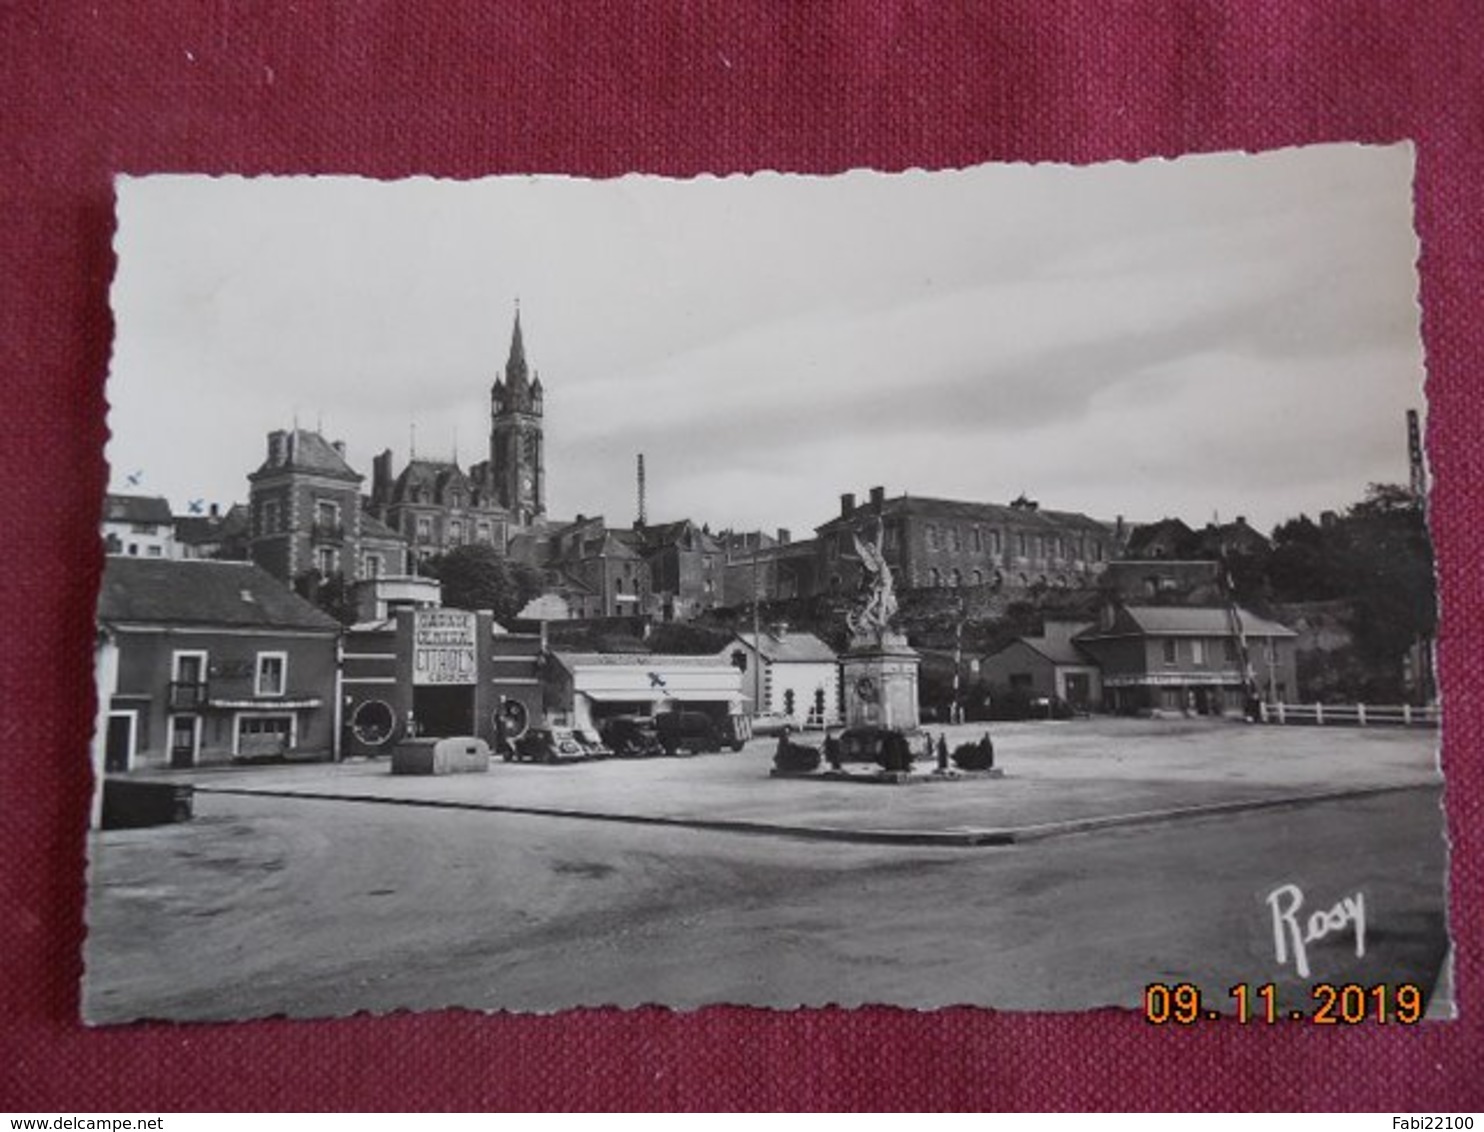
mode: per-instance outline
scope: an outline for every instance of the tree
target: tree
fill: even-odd
[[[358,617],[353,593],[343,574],[336,572],[325,577],[316,569],[311,568],[294,577],[293,588],[298,595],[309,601],[344,625],[354,624]]]
[[[672,622],[655,625],[650,634],[647,645],[652,652],[679,655],[716,655],[732,640],[732,633],[722,628],[707,625]]]
[[[1403,656],[1418,639],[1432,637],[1436,632],[1436,603],[1432,553],[1423,509],[1408,490],[1394,485],[1372,484],[1364,501],[1352,506],[1337,531],[1346,550],[1342,574],[1353,612],[1349,625],[1359,654],[1392,676],[1393,691],[1400,692]]]
[[[443,603],[449,607],[468,610],[490,610],[499,621],[509,620],[544,589],[539,571],[523,563],[510,561],[486,543],[457,547],[443,555],[424,562],[424,570],[441,582]]]
[[[1318,525],[1303,516],[1280,525],[1274,532],[1274,547],[1267,564],[1267,581],[1273,598],[1287,603],[1344,599],[1349,611],[1344,620],[1354,646],[1343,655],[1311,657],[1303,666],[1307,677],[1300,682],[1321,693],[1375,700],[1395,700],[1403,694],[1403,659],[1416,640],[1433,636],[1437,627],[1432,553],[1423,508],[1408,489],[1396,485],[1370,484],[1364,499]]]

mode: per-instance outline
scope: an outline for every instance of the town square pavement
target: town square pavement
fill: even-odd
[[[543,765],[494,761],[487,773],[428,777],[392,776],[386,760],[163,772],[159,776],[195,783],[199,790],[391,801],[631,820],[685,823],[815,835],[926,836],[948,842],[1001,833],[1022,839],[1110,822],[1125,823],[1195,815],[1204,810],[1282,804],[1344,794],[1435,786],[1440,782],[1436,730],[1262,725],[1231,721],[1098,718],[1072,721],[928,726],[930,736],[945,735],[949,747],[990,733],[1003,777],[931,781],[934,763],[921,757],[915,768],[922,784],[897,786],[769,777],[775,740],[755,738],[739,753]]]

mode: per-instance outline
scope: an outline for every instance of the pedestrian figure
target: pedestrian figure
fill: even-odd
[[[832,770],[841,771],[843,767],[840,740],[827,729],[823,745],[826,761]]]
[[[936,748],[938,765],[939,769],[946,770],[948,766],[948,749],[946,741],[946,734],[940,733]]]
[[[984,769],[992,769],[994,766],[994,747],[991,739],[989,733],[985,731],[982,738],[979,743],[980,750],[984,753]]]

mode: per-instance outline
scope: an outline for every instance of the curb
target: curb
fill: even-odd
[[[862,844],[956,847],[989,847],[1019,844],[1113,828],[1140,826],[1219,815],[1314,804],[1416,790],[1436,789],[1439,784],[1426,783],[1394,786],[1365,787],[1265,799],[1239,801],[1000,828],[927,830],[841,829],[722,819],[684,818],[430,799],[415,799],[315,791],[229,787],[196,787],[197,793],[301,799],[549,817],[615,823]]]

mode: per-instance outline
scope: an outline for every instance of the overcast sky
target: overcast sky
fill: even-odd
[[[346,442],[351,463],[369,478],[372,455],[389,446],[402,466],[414,421],[418,456],[488,458],[488,386],[505,362],[517,295],[529,361],[545,383],[549,514],[603,513],[614,526],[635,519],[634,455],[647,456],[649,517],[806,532],[835,513],[842,490],[1005,502],[1024,491],[1047,507],[1139,520],[1246,516],[1264,530],[1289,515],[1353,503],[1369,481],[1406,482],[1405,409],[1423,406],[1411,197],[1412,149],[1327,146],[1259,155],[1220,155],[1103,166],[985,166],[957,172],[586,181],[542,176],[474,181],[153,177],[120,180],[115,350],[110,378],[112,491],[166,495],[174,506],[244,500],[269,430],[299,423]]]

